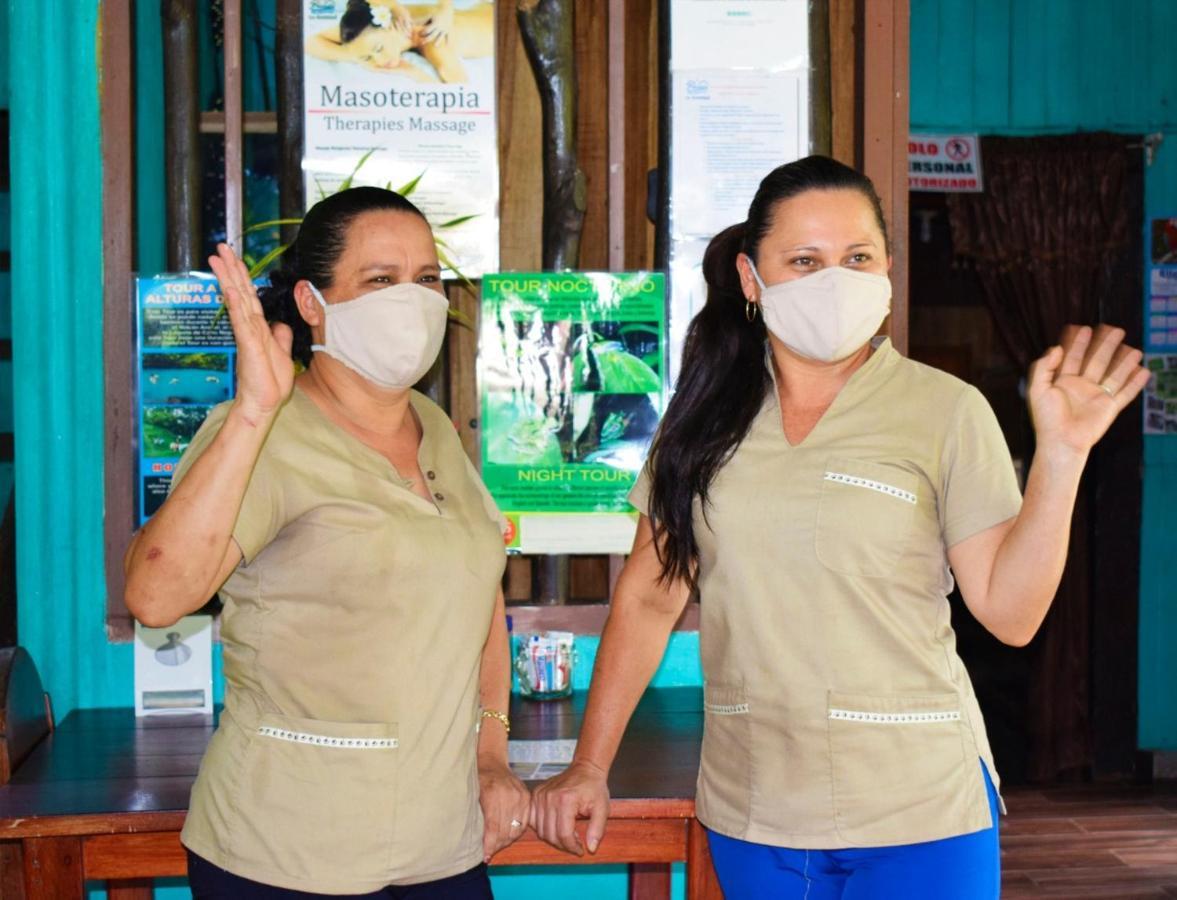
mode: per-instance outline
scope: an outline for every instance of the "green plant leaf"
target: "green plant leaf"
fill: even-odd
[[[349,175],[344,179],[337,192],[339,192],[350,189],[355,177],[360,170],[377,148],[373,147],[361,157]]]
[[[422,172],[395,192],[406,198],[414,192],[427,170],[423,170]]]
[[[625,351],[618,342],[599,342],[589,349],[596,361],[600,379],[600,391],[604,393],[652,393],[661,390],[661,381],[657,373],[648,365],[640,359]]]
[[[285,244],[274,248],[264,256],[256,263],[249,268],[249,276],[253,280],[266,271],[270,264],[280,257],[291,245]]]
[[[287,218],[270,220],[252,225],[247,228],[242,232],[243,236],[266,228],[277,227],[287,225],[301,225],[303,219],[301,218]]]
[[[443,266],[451,270],[459,281],[461,283],[473,291],[477,290],[476,286],[471,279],[467,277],[445,251],[446,245],[440,240],[435,238],[435,242],[437,246],[438,257]]]
[[[436,230],[447,229],[456,227],[466,222],[479,217],[480,214],[471,214],[455,218],[436,226]]]

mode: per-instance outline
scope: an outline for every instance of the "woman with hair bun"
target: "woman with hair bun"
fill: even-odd
[[[956,649],[947,599],[955,579],[972,614],[1001,641],[1021,647],[1033,637],[1049,608],[1065,562],[1070,517],[1088,452],[1147,382],[1139,351],[1124,345],[1120,328],[1072,329],[1031,368],[1027,391],[1037,446],[1023,498],[996,418],[978,390],[950,376],[904,358],[876,333],[890,310],[890,251],[880,202],[868,178],[831,159],[814,156],[779,167],[762,180],[745,222],[716,235],[704,257],[708,302],[689,327],[677,388],[631,500],[642,513],[633,551],[618,583],[599,649],[582,733],[570,768],[535,791],[532,818],[541,837],[570,852],[596,851],[609,809],[606,778],[627,721],[663,653],[669,633],[693,591],[700,596],[705,725],[696,805],[727,900],[750,898],[997,898],[1000,889],[997,776],[977,700]],[[574,830],[578,816],[590,819],[584,839]]]
[[[164,627],[221,592],[226,703],[198,776],[182,836],[195,898],[298,898],[322,895],[423,900],[480,900],[491,896],[486,862],[527,828],[530,795],[506,764],[509,661],[501,578],[505,564],[500,515],[468,460],[447,414],[412,387],[434,364],[444,339],[448,308],[431,229],[417,207],[391,191],[362,186],[329,196],[307,212],[285,269],[257,296],[245,267],[224,244],[210,262],[222,287],[237,345],[237,398],[214,409],[179,464],[168,500],[136,536],[126,557],[127,606],[144,625]],[[295,378],[295,358],[307,368]]]

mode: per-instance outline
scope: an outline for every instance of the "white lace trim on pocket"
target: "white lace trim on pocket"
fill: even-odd
[[[285,741],[341,749],[396,749],[400,743],[394,738],[348,738],[314,734],[287,730],[266,726],[261,726],[256,730],[259,735]]]
[[[917,504],[916,494],[885,483],[848,474],[827,471],[823,474],[825,480],[876,491],[896,498],[911,504]]]
[[[731,704],[720,704],[705,702],[704,705],[705,711],[719,715],[732,715],[745,714],[749,712],[749,706],[747,703]]]
[[[918,724],[957,721],[961,720],[961,711],[935,711],[884,713],[856,710],[850,710],[830,708],[829,713],[829,719],[836,720],[873,723],[878,724]]]

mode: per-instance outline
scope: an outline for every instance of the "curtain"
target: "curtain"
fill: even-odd
[[[1132,149],[1130,136],[1096,133],[1053,137],[981,139],[984,193],[948,195],[948,208],[954,248],[961,262],[974,268],[998,331],[1015,360],[1024,369],[1058,339],[1067,323],[1096,324],[1105,314],[1110,323],[1139,322],[1141,303],[1139,288],[1140,205],[1143,191],[1139,149]],[[1030,649],[1033,656],[1027,701],[1030,747],[1029,778],[1039,781],[1070,777],[1089,771],[1094,758],[1090,716],[1093,601],[1091,549],[1094,522],[1092,472],[1088,472],[1074,512],[1068,563],[1052,608]]]

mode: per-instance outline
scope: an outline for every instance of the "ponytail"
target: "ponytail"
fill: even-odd
[[[707,302],[688,328],[677,387],[651,449],[649,468],[651,479],[649,511],[665,582],[682,578],[695,589],[698,551],[693,519],[694,499],[699,498],[706,517],[709,489],[715,477],[747,433],[764,400],[772,380],[765,364],[766,330],[759,315],[749,321],[735,260],[745,244],[746,224],[727,227],[710,242],[704,256],[703,273],[708,287]]]

